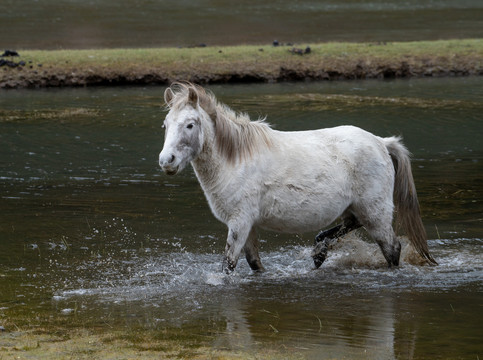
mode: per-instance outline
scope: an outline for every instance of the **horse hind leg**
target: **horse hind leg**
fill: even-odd
[[[259,256],[258,245],[259,244],[257,232],[255,228],[252,228],[245,244],[244,249],[246,259],[250,267],[254,271],[262,272],[266,270],[265,269],[262,264]]]
[[[389,267],[398,266],[400,257],[401,245],[395,234],[392,224],[392,208],[388,206],[384,207],[379,204],[378,207],[366,208],[364,214],[377,214],[377,216],[363,216],[362,213],[358,215],[358,219],[360,219],[362,224],[368,233],[376,242],[379,246],[387,262]]]
[[[389,268],[399,265],[400,254],[401,250],[401,245],[395,234],[391,224],[387,225],[380,224],[382,225],[376,227],[366,226],[366,229],[371,237],[376,241],[380,248],[388,264]]]
[[[312,256],[314,263],[316,269],[320,267],[326,259],[327,255],[328,248],[336,242],[341,237],[352,231],[361,227],[362,226],[359,222],[354,216],[351,216],[345,219],[344,219],[343,223],[336,226],[332,228],[322,231],[315,237],[315,246],[312,252]]]
[[[337,241],[337,236],[343,228],[343,224],[340,224],[334,227],[320,232],[315,238],[315,245],[311,255],[313,259],[316,270],[322,265],[325,260],[327,256],[327,252],[330,245],[331,245]]]

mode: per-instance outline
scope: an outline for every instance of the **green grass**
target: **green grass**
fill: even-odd
[[[403,56],[426,56],[483,55],[483,39],[462,40],[426,41],[390,43],[339,43],[305,44],[298,47],[311,46],[312,54],[302,56],[293,54],[288,50],[293,47],[279,46],[259,46],[249,45],[222,47],[190,48],[119,49],[85,50],[57,50],[53,51],[31,50],[20,51],[21,57],[30,59],[35,63],[40,63],[59,66],[61,68],[71,68],[77,66],[86,67],[93,66],[106,68],[120,66],[149,66],[158,67],[164,65],[168,65],[177,67],[182,64],[186,66],[213,63],[224,65],[235,63],[256,62],[297,61],[313,58],[346,58],[354,56],[375,57],[389,59],[399,59]]]
[[[95,64],[100,60],[122,62],[136,62],[143,60],[149,63],[156,63],[160,61],[167,63],[174,61],[192,61],[197,59],[230,60],[242,61],[251,58],[257,58],[266,59],[283,57],[287,58],[293,56],[288,50],[293,47],[281,46],[276,47],[271,46],[241,45],[237,46],[195,48],[156,48],[134,49],[107,49],[85,50],[20,50],[20,54],[45,62],[50,62],[66,60],[76,64]],[[436,52],[441,55],[447,55],[453,53],[473,53],[478,50],[481,55],[483,51],[483,39],[468,39],[463,40],[420,41],[410,42],[382,43],[338,43],[304,44],[297,47],[311,46],[314,52],[329,56],[341,56],[353,54],[392,56],[403,53],[422,54],[432,54]]]
[[[0,87],[13,87],[17,81],[22,86],[51,86],[96,84],[101,81],[119,83],[168,83],[174,80],[188,80],[200,82],[228,82],[243,78],[247,81],[273,81],[309,78],[320,79],[349,78],[375,78],[390,74],[395,77],[412,75],[419,76],[427,75],[428,71],[435,74],[454,74],[458,75],[481,74],[483,70],[483,39],[427,41],[390,43],[341,43],[301,44],[295,46],[303,49],[309,45],[312,50],[310,54],[298,55],[289,51],[292,47],[255,46],[251,45],[220,47],[192,48],[114,49],[88,50],[58,50],[52,51],[30,50],[18,50],[21,56],[12,60],[26,62],[26,66],[17,68],[3,67],[0,72]],[[282,71],[289,71],[291,75],[287,77]]]

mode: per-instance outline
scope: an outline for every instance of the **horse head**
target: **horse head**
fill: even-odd
[[[175,91],[171,87],[167,89],[164,94],[164,98],[169,110],[164,122],[165,132],[165,139],[163,148],[159,156],[159,163],[164,172],[169,175],[174,175],[183,170],[185,166],[199,155],[203,146],[203,139],[202,118],[208,116],[199,103],[199,96],[196,87],[179,84]]]

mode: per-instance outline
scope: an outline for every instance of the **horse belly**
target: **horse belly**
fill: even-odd
[[[277,192],[271,196],[267,196],[262,203],[261,214],[258,226],[267,230],[286,233],[301,233],[313,231],[317,231],[324,227],[328,226],[340,216],[350,204],[349,198],[343,195],[326,193],[316,193],[300,194],[302,188],[297,189],[288,186],[287,191],[281,192]]]

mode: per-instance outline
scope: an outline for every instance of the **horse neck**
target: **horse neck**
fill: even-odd
[[[200,153],[195,160],[192,161],[192,165],[199,181],[205,191],[209,191],[220,184],[223,173],[223,169],[226,165],[226,160],[217,152],[215,141],[215,131],[214,126],[209,118],[202,122],[203,130],[203,145]]]

